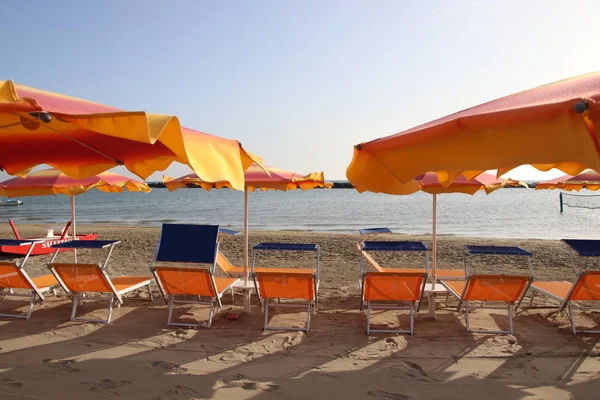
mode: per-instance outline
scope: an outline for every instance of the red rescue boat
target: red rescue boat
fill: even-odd
[[[60,236],[55,235],[51,232],[48,232],[47,236],[22,237],[19,233],[13,221],[9,219],[9,223],[17,239],[22,240],[33,239],[45,241],[34,245],[31,255],[53,254],[56,250],[56,249],[51,248],[52,245],[73,240],[72,236],[68,235],[69,230],[71,223],[70,221],[67,223]],[[0,252],[6,254],[10,254],[25,255],[30,247],[28,246],[0,246]],[[91,233],[87,234],[77,234],[77,240],[95,240],[99,234],[96,233]],[[70,249],[60,249],[60,252],[72,250]]]

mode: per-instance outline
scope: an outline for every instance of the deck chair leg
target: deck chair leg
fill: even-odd
[[[155,301],[154,300],[152,292],[150,285],[147,285],[147,288],[149,296],[149,301],[151,302]]]
[[[577,332],[575,323],[575,319],[574,312],[571,302],[569,302],[568,307],[571,325],[572,325],[572,330],[573,334],[576,334]]]
[[[415,309],[415,305],[413,304],[410,308],[410,334],[411,336],[414,335],[414,323]]]
[[[35,304],[36,292],[34,291],[32,291],[31,299],[30,300],[30,304],[26,316],[25,320],[27,320],[30,318],[34,304]]]
[[[464,303],[465,309],[465,314],[466,330],[470,332],[469,310],[469,302],[465,301]]]
[[[307,320],[306,333],[308,333],[310,329],[311,313],[311,303],[312,302],[308,301],[307,308]]]
[[[266,331],[267,330],[268,316],[268,308],[269,300],[268,298],[264,298],[263,300],[264,312],[264,329],[262,330]]]
[[[231,290],[231,298],[233,304],[235,300],[234,293],[234,288],[232,285]]]
[[[371,303],[369,300],[367,303],[367,334],[370,335],[370,319]]]
[[[168,318],[167,325],[170,326],[171,324],[173,309],[174,304],[173,303],[173,299],[174,295],[169,295],[168,300]]]
[[[73,293],[72,298],[72,304],[73,302],[71,316],[70,320],[73,321],[74,321],[78,304],[79,300],[79,294],[75,293]]]
[[[211,326],[213,317],[214,305],[213,299],[211,297],[209,312],[207,326],[209,329]]]
[[[112,293],[109,298],[109,302],[107,318],[105,323],[108,324],[109,324],[111,320],[114,302],[114,296]]]
[[[509,328],[510,334],[513,335],[513,306],[514,305],[510,304],[508,306],[508,310]]]

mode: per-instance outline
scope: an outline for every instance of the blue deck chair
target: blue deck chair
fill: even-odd
[[[155,277],[162,295],[168,305],[168,318],[167,325],[195,327],[211,327],[215,303],[217,308],[222,308],[221,299],[225,291],[233,287],[238,280],[234,278],[219,278],[214,276],[218,251],[218,245],[219,225],[162,224],[161,236],[156,248],[151,270]],[[179,322],[172,322],[173,307],[177,303],[209,305],[209,315],[206,323],[191,324]],[[201,264],[208,265],[207,269],[192,265]],[[186,267],[180,264],[188,264]]]

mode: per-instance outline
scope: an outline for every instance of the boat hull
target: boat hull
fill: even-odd
[[[50,247],[53,245],[73,240],[69,237],[64,239],[41,237],[29,237],[27,238],[23,238],[23,240],[31,239],[44,240],[44,242],[36,243],[30,255],[52,254],[57,250]],[[6,254],[25,255],[29,249],[29,246],[0,246],[0,252]],[[98,236],[97,232],[88,234],[77,235],[78,240],[95,240]],[[72,249],[60,249],[60,252],[69,251]]]

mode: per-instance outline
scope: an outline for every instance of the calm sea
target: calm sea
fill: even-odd
[[[396,196],[368,193],[361,194],[351,189],[322,190],[280,192],[274,191],[249,193],[250,228],[265,230],[304,230],[338,232],[356,232],[358,228],[387,226],[395,232],[417,234],[431,232],[432,196],[425,193],[418,193],[407,196]],[[600,238],[600,209],[566,208],[563,214],[559,214],[559,193],[555,191],[524,189],[503,189],[486,196],[483,192],[475,195],[452,194],[438,195],[438,234],[474,236],[528,238]],[[180,190],[173,192],[163,189],[155,189],[150,193],[105,193],[94,191],[76,197],[77,223],[148,225],[159,225],[164,222],[213,223],[240,229],[243,224],[243,193],[229,190],[214,190],[209,192],[199,189]],[[11,218],[19,223],[53,224],[64,223],[70,216],[69,197],[57,196],[20,198],[25,204],[18,207],[0,207],[0,220]],[[600,197],[592,197],[596,206],[600,206]]]

